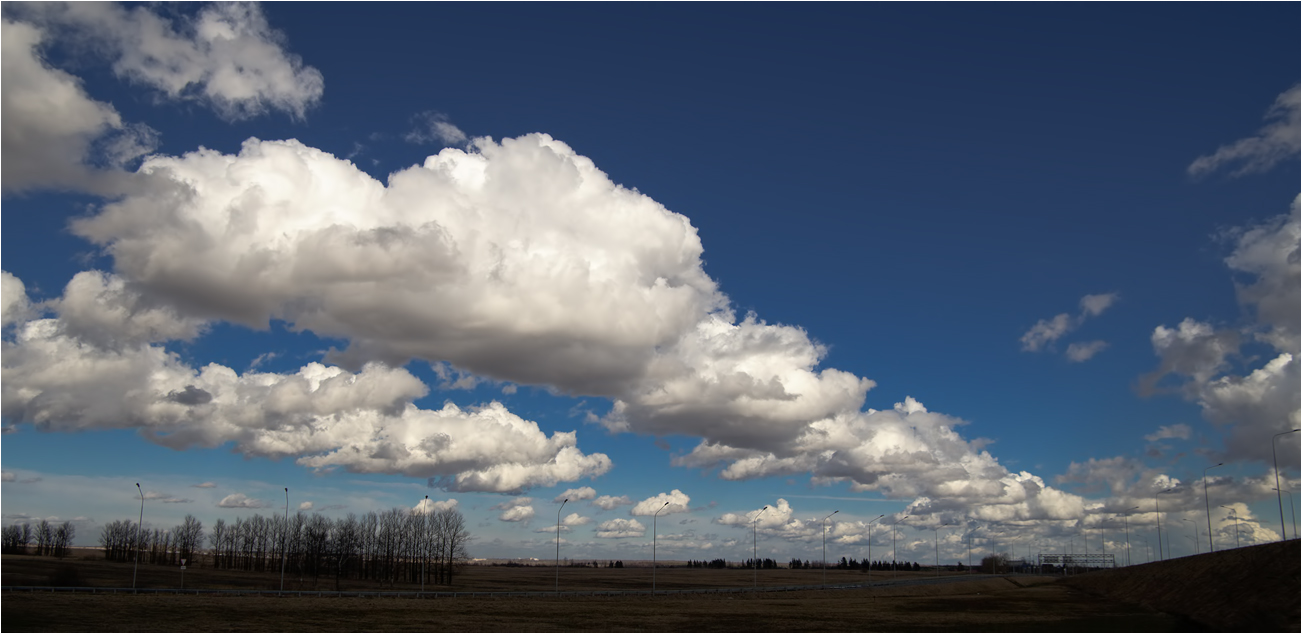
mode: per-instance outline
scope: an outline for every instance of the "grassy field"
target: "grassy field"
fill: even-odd
[[[5,631],[522,631],[530,632],[599,631],[1188,631],[1192,625],[1178,618],[1131,605],[1095,598],[1047,578],[1024,577],[957,581],[943,585],[866,589],[697,595],[477,598],[416,598],[41,594],[6,592],[0,606],[0,627]],[[548,590],[555,585],[555,569],[468,566],[453,589],[461,591]],[[652,570],[648,568],[601,569],[561,568],[561,590],[648,589]],[[657,569],[657,588],[748,587],[753,579],[751,570]],[[187,587],[277,588],[279,574],[237,574],[187,569]],[[6,556],[3,561],[4,586],[22,585],[51,575],[72,574],[46,558]],[[76,559],[63,565],[75,566],[80,581],[99,586],[129,586],[131,565]],[[803,570],[759,570],[759,585],[818,584],[821,571]],[[141,566],[140,587],[177,587],[178,569]],[[286,589],[333,589],[333,579],[286,579]],[[829,570],[828,584],[867,581],[865,573]],[[354,582],[342,589],[376,590]],[[419,589],[399,584],[397,591]]]

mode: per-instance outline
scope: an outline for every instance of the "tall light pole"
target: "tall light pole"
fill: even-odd
[[[1236,549],[1240,547],[1239,538],[1239,527],[1238,523],[1237,510],[1229,506],[1224,505],[1220,505],[1221,508],[1224,508],[1230,511],[1231,515],[1235,522]]]
[[[824,588],[826,584],[826,520],[840,511],[835,509],[835,511],[822,519],[822,557],[823,563],[822,567],[823,577],[822,584]]]
[[[568,501],[566,497],[558,509],[556,536],[556,563],[555,586],[555,592],[559,593],[559,543],[561,523],[560,517],[564,506]]]
[[[669,505],[669,501],[666,501],[653,515],[653,595],[655,594],[656,588],[656,544],[657,532],[656,523],[659,511],[660,512]]]
[[[752,560],[753,570],[753,587],[757,587],[757,571],[758,567],[757,550],[757,523],[759,518],[769,507],[766,505],[760,512],[756,514],[753,520],[753,556]]]
[[[422,555],[421,560],[421,591],[423,594],[425,582],[425,566],[427,557],[428,539],[428,515],[429,507],[428,500],[429,498],[427,494],[424,501],[425,503],[421,509],[422,513],[422,532],[421,537],[422,547],[421,551]]]
[[[289,526],[287,518],[288,507],[289,505],[288,490],[285,486],[286,505],[285,506],[284,527],[282,535],[282,564],[280,589],[283,593],[284,583],[285,564],[287,557],[287,539],[289,530]]]
[[[1204,484],[1205,502],[1207,518],[1207,523],[1209,534],[1209,552],[1215,552],[1211,522],[1210,510],[1207,479],[1207,471],[1213,468],[1217,468],[1225,463],[1218,463],[1218,464],[1210,466],[1204,469],[1204,477],[1203,475]]]
[[[897,561],[896,538],[896,528],[898,524],[908,518],[909,516],[905,515],[892,524],[892,555],[893,559],[892,566],[892,577],[894,578],[897,574]]]
[[[1127,510],[1123,514],[1123,525],[1125,529],[1126,537],[1126,565],[1131,566],[1131,560],[1130,545],[1128,529],[1128,516],[1131,511],[1139,509],[1139,507],[1137,506]]]
[[[935,553],[935,576],[939,578],[939,566],[938,543],[938,531],[940,527],[949,526],[950,522],[945,523],[933,528]]]
[[[1197,523],[1191,520],[1183,517],[1181,521],[1189,522],[1193,528],[1195,532],[1194,541],[1195,555],[1200,553],[1198,544],[1200,540],[1199,541],[1198,528]]]
[[[138,493],[141,501],[140,515],[137,527],[136,543],[135,544],[136,552],[135,563],[133,571],[133,582],[132,587],[134,592],[136,588],[136,584],[140,551],[141,539],[141,532],[143,520],[143,513],[144,501],[143,492],[139,483],[135,483],[138,489]]]
[[[1292,521],[1294,528],[1294,539],[1298,539],[1298,525],[1296,513],[1296,510],[1293,503],[1292,493],[1290,490],[1290,520]],[[1286,532],[1282,537],[1282,539],[1287,539]],[[1277,496],[1280,490],[1277,486]]]
[[[871,553],[872,547],[872,524],[885,517],[882,513],[878,517],[871,520],[867,524],[869,532],[868,539],[869,552],[868,573],[868,581],[871,586],[871,575],[873,562]]]
[[[1281,436],[1297,432],[1302,431],[1302,428],[1296,428],[1289,431],[1283,432],[1276,434],[1272,437],[1272,456],[1274,463],[1277,497],[1279,508],[1281,523],[1281,540],[1286,539],[1286,528],[1283,517],[1282,504],[1282,499],[1280,491],[1280,486],[1278,474],[1279,472],[1275,444],[1275,440]],[[1290,502],[1293,500],[1290,496]]]
[[[1172,487],[1158,492],[1154,497],[1155,505],[1157,516],[1157,531],[1159,551],[1159,560],[1163,560],[1162,551],[1161,515],[1159,498],[1160,494],[1176,490]],[[1167,554],[1169,555],[1170,545],[1168,536]]]

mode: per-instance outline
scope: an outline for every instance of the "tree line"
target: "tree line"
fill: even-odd
[[[202,522],[191,515],[169,530],[159,528],[141,530],[133,520],[116,520],[103,525],[98,541],[108,561],[139,561],[150,564],[199,566],[205,563],[215,568],[256,572],[283,571],[297,576],[334,577],[337,585],[340,579],[366,579],[392,584],[401,582],[451,584],[455,571],[468,557],[466,549],[471,537],[462,514],[453,508],[423,514],[404,508],[331,519],[316,513],[306,514],[241,517],[229,522],[219,518],[207,532]],[[70,521],[55,527],[44,520],[34,527],[21,523],[4,528],[2,545],[5,553],[25,553],[34,541],[37,555],[64,556],[76,532]]]
[[[75,526],[68,520],[56,526],[43,519],[33,527],[30,523],[15,524],[5,527],[0,534],[0,551],[7,553],[26,553],[29,546],[34,543],[36,548],[35,554],[52,556],[61,558],[67,555],[75,535]]]
[[[921,565],[916,562],[872,561],[865,560],[859,561],[853,558],[842,557],[839,561],[827,562],[828,569],[851,570],[871,570],[875,571],[882,570],[910,570],[917,571],[921,570]],[[794,569],[817,569],[822,568],[824,562],[808,560],[803,561],[797,558],[793,558],[787,567]]]

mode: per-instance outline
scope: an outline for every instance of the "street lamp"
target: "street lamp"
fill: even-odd
[[[1278,475],[1278,466],[1275,445],[1275,441],[1278,437],[1292,433],[1299,432],[1302,428],[1296,428],[1289,431],[1283,432],[1276,434],[1272,437],[1272,456],[1274,463],[1275,476],[1276,482],[1277,500],[1279,504],[1279,508],[1281,523],[1281,540],[1286,539],[1286,528],[1284,523],[1282,507],[1282,499],[1279,487],[1280,487]]]
[[[938,531],[940,527],[948,526],[952,524],[950,521],[933,528],[933,532],[935,552],[936,561],[935,562],[935,566],[936,570],[935,575],[938,579],[939,575],[939,566],[938,543]]]
[[[1294,527],[1294,539],[1298,539],[1298,525],[1296,513],[1296,510],[1293,503],[1292,493],[1290,490],[1290,518]],[[1275,488],[1278,496],[1280,490],[1279,488]],[[1282,535],[1282,539],[1287,539],[1286,534]]]
[[[564,506],[568,502],[568,498],[565,498],[558,509],[556,537],[556,564],[555,587],[555,592],[559,593],[559,545],[560,529],[561,525],[560,516]]]
[[[1224,505],[1220,505],[1221,508],[1225,508],[1231,512],[1231,517],[1234,519],[1235,523],[1236,549],[1240,547],[1239,538],[1239,528],[1238,523],[1237,510],[1229,506]]]
[[[909,517],[909,515],[905,515],[892,524],[892,555],[893,559],[892,564],[892,577],[894,578],[897,574],[897,561],[896,538],[896,526]]]
[[[136,543],[135,544],[136,552],[135,563],[133,571],[133,582],[132,587],[134,592],[136,588],[136,584],[140,551],[141,539],[141,531],[143,520],[143,515],[144,499],[142,490],[139,483],[136,483],[141,502],[140,515],[137,527]]]
[[[285,486],[286,505],[285,506],[285,521],[282,536],[282,564],[280,589],[283,593],[284,582],[285,564],[287,557],[287,538],[289,530],[289,526],[287,518],[288,507],[289,505],[288,490]]]
[[[1195,532],[1194,540],[1195,554],[1200,554],[1199,547],[1199,539],[1197,523],[1191,520],[1186,518],[1182,518],[1181,521],[1189,522],[1193,528]]]
[[[1203,478],[1204,482],[1205,503],[1207,516],[1207,523],[1209,535],[1209,552],[1215,552],[1211,522],[1209,499],[1208,494],[1207,471],[1215,467],[1223,466],[1224,463],[1220,463],[1204,468],[1204,474]]]
[[[872,524],[885,517],[884,514],[880,514],[877,518],[870,520],[867,524],[869,532],[868,538],[869,554],[869,561],[867,565],[868,569],[868,581],[871,586],[871,575],[873,563],[871,554],[872,544]]]
[[[836,510],[832,513],[822,519],[822,533],[823,551],[822,555],[823,563],[822,567],[823,571],[823,579],[822,584],[824,588],[826,584],[826,520],[840,511]]]
[[[425,506],[421,509],[422,513],[422,531],[421,540],[422,544],[421,555],[421,591],[423,594],[425,583],[425,566],[427,557],[428,541],[428,512],[429,508],[428,499],[428,495],[425,495]]]
[[[655,594],[656,586],[656,544],[657,532],[656,525],[658,513],[670,504],[667,500],[653,515],[653,594]]]
[[[1128,516],[1131,511],[1141,508],[1137,506],[1123,512],[1123,526],[1125,527],[1126,537],[1126,565],[1130,567],[1131,563],[1130,543],[1128,529]]]
[[[1174,491],[1175,487],[1173,487],[1158,492],[1154,497],[1155,505],[1157,516],[1157,529],[1159,560],[1163,560],[1162,551],[1161,515],[1160,504],[1158,496],[1163,493]],[[1168,557],[1170,554],[1169,536],[1168,536],[1167,555]]]
[[[757,587],[757,571],[758,567],[757,550],[757,523],[759,518],[769,507],[766,505],[760,512],[756,514],[753,520],[753,556],[752,560],[753,572],[753,587]]]

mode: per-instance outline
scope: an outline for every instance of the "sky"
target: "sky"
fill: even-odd
[[[144,514],[146,528],[299,510],[327,515],[456,507],[468,520],[473,558],[539,558],[611,559],[689,559],[801,558],[842,557],[952,562],[979,553],[1109,552],[1136,562],[1208,549],[1269,541],[1296,530],[1299,428],[1299,8],[1297,4],[810,5],[3,4],[3,229],[2,522],[74,521],[78,544],[94,545],[103,524]]]

